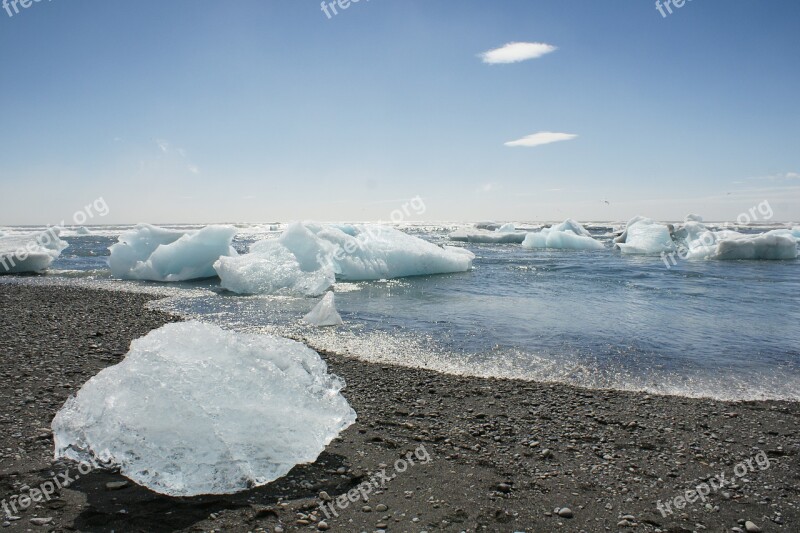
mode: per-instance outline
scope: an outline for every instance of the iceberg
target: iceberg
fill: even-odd
[[[303,319],[305,322],[313,326],[322,327],[342,325],[343,321],[336,309],[334,293],[329,291],[323,298]]]
[[[266,484],[287,474],[295,465],[311,463],[338,434],[355,422],[356,414],[341,394],[344,381],[327,372],[327,366],[317,353],[300,343],[279,337],[229,332],[213,325],[194,321],[167,325],[134,342],[122,363],[102,370],[65,403],[52,422],[56,458],[119,468],[123,476],[160,494],[183,497],[207,494],[230,494]]]
[[[43,232],[37,233],[9,235],[0,236],[0,274],[38,273],[47,269],[60,255],[62,251],[68,247],[67,243],[60,239],[60,228],[53,227]]]
[[[209,226],[197,231],[186,232],[166,229],[146,224],[141,224],[119,236],[118,242],[110,247],[109,267],[116,278],[168,282],[173,282],[207,278],[217,276],[212,264],[222,256],[233,256],[238,255],[231,245],[237,230],[230,226]]]
[[[616,246],[624,254],[658,255],[662,253],[669,253],[674,252],[676,248],[671,236],[670,227],[656,222],[648,218],[637,216],[629,221],[623,234],[615,240]]]
[[[562,223],[549,228],[544,228],[538,232],[528,233],[522,244],[523,248],[534,249],[540,248],[559,249],[588,250],[593,250],[604,249],[604,245],[600,242],[594,239],[588,231],[581,225],[572,219],[567,219]]]
[[[82,226],[76,230],[76,234],[79,235],[90,235],[93,233],[87,228]]]
[[[249,254],[236,257],[220,258],[214,266],[222,282],[222,287],[240,294],[299,294],[318,297],[337,281],[364,281],[469,271],[475,256],[467,250],[439,246],[392,228],[376,225],[352,225],[326,226],[309,223],[294,223],[277,239],[269,239],[253,243]]]
[[[752,235],[741,235],[734,238],[727,238],[719,241],[713,258],[723,260],[788,260],[798,258],[797,241],[789,236],[772,234],[769,232],[764,234]]]
[[[797,241],[790,230],[784,229],[774,230],[760,234],[743,234],[736,231],[728,230],[713,231],[700,222],[689,221],[675,231],[674,235],[686,259],[750,260],[785,260],[797,258]]]
[[[698,222],[702,223],[705,219],[701,216],[696,214],[689,214],[685,217],[684,221],[687,222]]]

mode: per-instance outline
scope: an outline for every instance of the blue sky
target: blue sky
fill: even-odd
[[[766,199],[779,220],[800,220],[800,3],[793,0],[693,0],[664,18],[651,2],[362,0],[329,19],[315,0],[157,0],[53,0],[35,3],[10,17],[0,9],[0,224],[55,224],[102,195],[111,212],[101,223],[326,220],[387,220],[393,210],[416,195],[425,199],[427,220],[621,220],[639,214],[672,221],[694,211],[714,220],[732,219]],[[558,49],[541,57],[511,64],[486,64],[478,55],[511,42],[547,43]],[[533,147],[504,145],[538,132],[569,133],[574,139]]]

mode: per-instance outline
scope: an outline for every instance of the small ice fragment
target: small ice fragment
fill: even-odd
[[[318,327],[335,326],[343,324],[343,321],[336,309],[334,293],[329,291],[316,306],[308,314],[304,316],[303,320],[309,324]]]

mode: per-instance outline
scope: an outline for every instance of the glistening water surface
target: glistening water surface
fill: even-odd
[[[303,325],[300,320],[315,304],[317,299],[282,297],[242,297],[223,292],[214,280],[176,285],[158,306],[186,316],[212,321],[233,329],[276,333],[299,339],[318,349],[326,349],[377,362],[392,362],[456,373],[572,383],[578,385],[730,399],[800,398],[800,261],[683,261],[668,269],[659,257],[622,256],[607,243],[604,251],[532,251],[516,245],[462,244],[477,254],[474,269],[469,273],[336,285],[337,306],[346,323],[344,327],[318,329]],[[48,277],[64,277],[78,281],[110,278],[104,256],[120,230],[113,228],[88,236],[63,236],[70,244]],[[407,230],[434,242],[445,244],[447,229],[440,226],[418,226]],[[244,252],[250,242],[276,232],[250,230],[237,237],[236,247]],[[113,282],[123,288],[157,284]],[[607,234],[609,228],[597,228],[597,235]]]

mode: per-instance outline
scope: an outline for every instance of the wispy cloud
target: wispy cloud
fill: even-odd
[[[532,147],[563,141],[572,140],[578,136],[575,134],[548,132],[537,132],[539,133],[532,134],[517,140],[506,142],[504,146],[515,147]]]
[[[800,180],[800,173],[796,172],[786,172],[766,176],[762,176],[747,178],[747,181],[781,181]]]
[[[499,188],[497,184],[491,182],[489,183],[484,184],[478,188],[476,192],[483,193],[489,193],[495,191]]]
[[[173,152],[177,154],[185,162],[186,168],[191,174],[199,174],[200,171],[199,167],[190,161],[188,155],[187,151],[180,147],[173,149],[167,140],[160,139],[156,139],[155,142],[162,153],[167,154]]]
[[[486,64],[504,64],[520,62],[525,60],[534,59],[555,51],[557,47],[545,43],[531,42],[511,42],[502,47],[490,50],[479,55]]]

